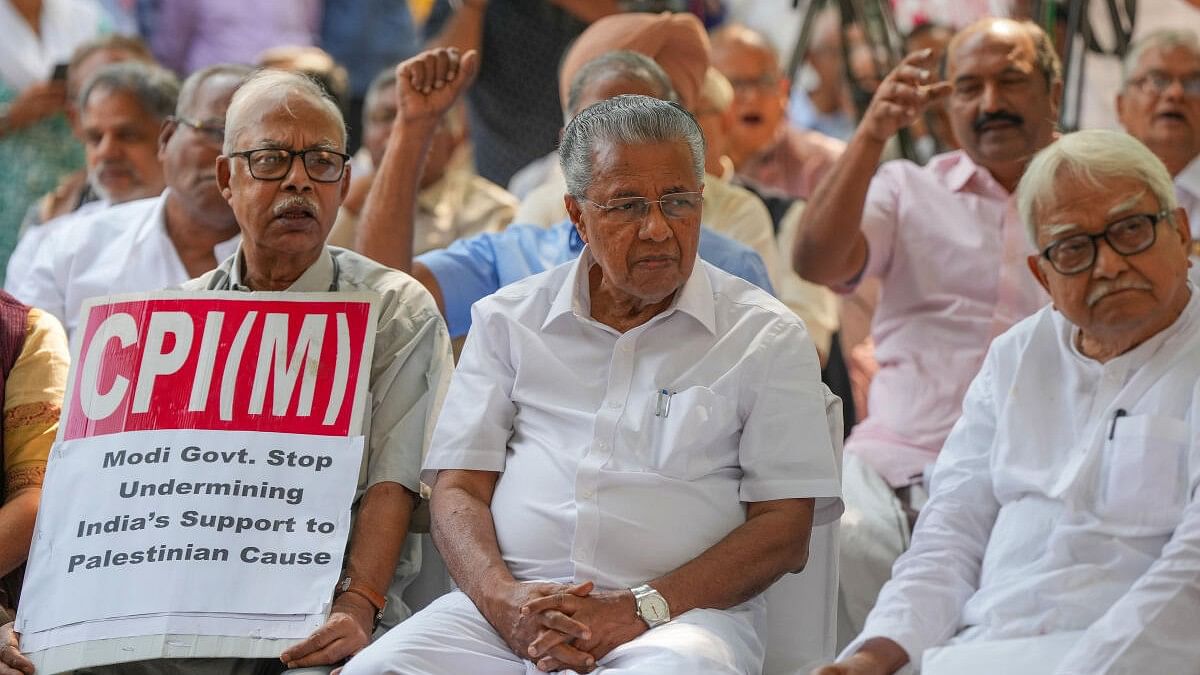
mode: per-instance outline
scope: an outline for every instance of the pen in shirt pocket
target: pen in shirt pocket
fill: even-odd
[[[1127,410],[1120,408],[1115,411],[1112,419],[1108,436],[1108,440],[1113,440],[1115,436],[1115,431],[1118,420],[1122,417],[1127,416]]]
[[[677,392],[673,390],[666,389],[662,389],[657,392],[656,403],[655,416],[665,418],[669,415],[671,402],[671,399]]]

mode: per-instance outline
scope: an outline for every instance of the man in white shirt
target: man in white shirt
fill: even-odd
[[[704,141],[695,120],[676,104],[633,94],[609,99],[584,110],[567,126],[561,146],[570,218],[587,245],[578,259],[506,287],[473,306],[473,323],[422,473],[432,485],[433,536],[459,587],[388,633],[346,664],[344,675],[381,673],[527,673],[529,669],[653,673],[759,673],[763,663],[764,590],[784,574],[804,568],[811,525],[832,521],[841,513],[837,470],[816,354],[801,322],[770,295],[698,259]]]
[[[98,208],[158,196],[164,188],[163,169],[158,157],[158,139],[163,125],[176,109],[180,85],[174,75],[158,66],[137,62],[125,62],[103,66],[87,81],[80,95],[77,133],[85,149],[86,183],[99,198],[56,219],[28,227],[23,233],[6,268],[6,284],[11,287],[28,274],[30,264],[48,234],[68,222],[71,216],[94,212]]]
[[[129,202],[73,219],[48,234],[25,276],[7,279],[7,290],[29,305],[42,308],[60,319],[71,335],[76,325],[82,301],[90,297],[159,289],[180,284],[210,270],[235,250],[238,239],[238,224],[216,185],[215,166],[224,134],[224,117],[232,95],[250,70],[243,66],[212,66],[190,76],[181,89],[175,116],[163,127],[159,151],[167,186],[162,196]]]
[[[1200,304],[1187,277],[1188,217],[1177,205],[1168,170],[1143,145],[1121,132],[1083,131],[1063,137],[1034,158],[1019,184],[1018,208],[1039,253],[1029,257],[1029,268],[1054,301],[995,340],[966,397],[962,415],[941,452],[932,477],[930,498],[917,523],[910,550],[899,559],[860,635],[845,649],[842,662],[816,671],[821,675],[892,673],[908,662],[926,672],[1021,673],[1194,673],[1200,652],[1194,632],[1200,620],[1200,501],[1195,498],[1200,479]],[[944,645],[955,646],[932,654],[925,650]]]
[[[1177,198],[1192,220],[1193,238],[1200,239],[1200,38],[1194,30],[1172,29],[1151,33],[1133,46],[1125,60],[1123,68],[1124,84],[1116,99],[1117,115],[1126,131],[1142,142],[1163,161],[1174,180]],[[1193,266],[1193,280],[1200,280],[1200,267]],[[1193,247],[1194,256],[1200,263],[1200,249]]]

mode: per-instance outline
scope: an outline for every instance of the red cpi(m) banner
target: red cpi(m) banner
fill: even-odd
[[[369,302],[322,301],[317,293],[299,302],[263,300],[262,296],[233,299],[229,293],[136,299],[93,305],[84,325],[68,394],[67,413],[61,438],[65,440],[130,431],[157,429],[195,429],[272,432],[334,436],[356,435],[356,391],[371,319]]]

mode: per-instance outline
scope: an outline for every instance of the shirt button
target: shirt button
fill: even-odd
[[[584,489],[581,494],[583,498],[587,499],[591,499],[594,495],[594,491],[590,489]]]
[[[607,406],[612,409],[619,409],[622,407],[622,403],[620,401],[612,400],[607,403]]]
[[[631,343],[623,343],[621,346],[621,351],[628,353],[633,351],[633,347]]]

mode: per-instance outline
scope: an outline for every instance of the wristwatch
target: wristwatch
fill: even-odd
[[[363,584],[355,584],[351,576],[347,575],[339,582],[337,587],[338,591],[335,597],[344,593],[353,593],[365,599],[376,611],[374,617],[374,621],[373,628],[377,628],[383,617],[387,604],[387,598]]]
[[[637,615],[651,628],[667,623],[671,619],[669,605],[663,596],[656,590],[647,584],[630,589],[634,596]]]

